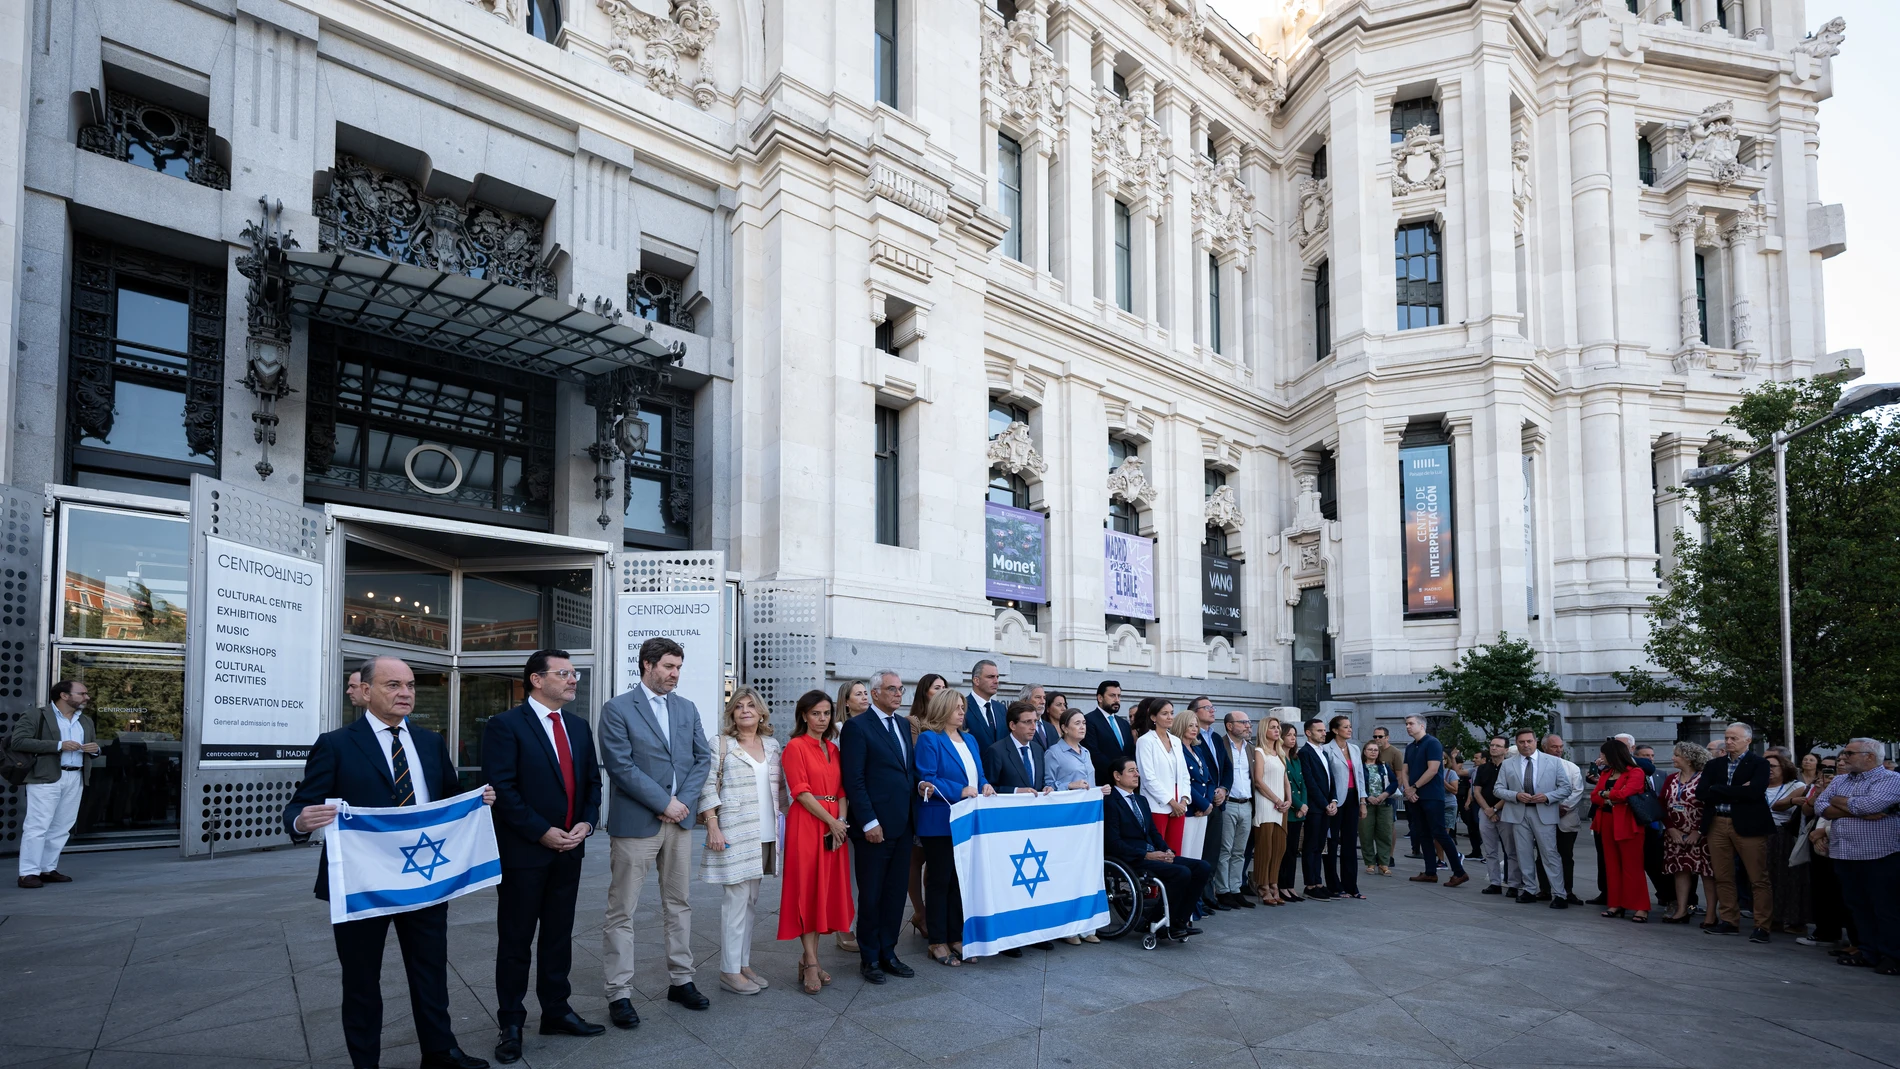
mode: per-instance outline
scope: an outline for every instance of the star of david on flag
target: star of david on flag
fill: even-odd
[[[1047,940],[1091,933],[1109,922],[1108,904],[1104,886],[1103,804],[1100,792],[1078,790],[1039,795],[1000,795],[960,800],[951,807],[951,838],[965,915],[962,936],[965,956],[982,956]]]
[[[354,807],[333,798],[329,803],[338,806],[337,821],[323,830],[329,879],[331,919],[333,923],[404,912],[436,905],[500,882],[501,868],[492,817],[479,789],[429,804],[398,807]]]
[[[1047,851],[1036,851],[1032,841],[1026,840],[1022,853],[1009,856],[1015,867],[1012,886],[1020,886],[1025,888],[1030,896],[1034,897],[1038,885],[1049,881],[1046,869]],[[1035,865],[1035,873],[1025,874],[1025,866],[1033,861]]]

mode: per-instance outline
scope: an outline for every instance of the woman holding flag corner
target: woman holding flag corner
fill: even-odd
[[[914,759],[921,802],[916,825],[925,853],[925,908],[929,956],[940,965],[953,967],[961,964],[962,905],[950,835],[950,805],[957,800],[996,793],[984,776],[975,738],[964,731],[965,702],[958,690],[946,689],[929,699],[920,724]]]

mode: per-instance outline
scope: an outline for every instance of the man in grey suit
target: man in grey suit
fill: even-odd
[[[1545,876],[1552,888],[1563,886],[1557,835],[1560,816],[1558,800],[1569,790],[1557,760],[1539,752],[1537,733],[1526,727],[1515,734],[1516,753],[1507,759],[1500,770],[1495,793],[1502,803],[1500,835],[1512,835],[1514,873],[1508,874],[1515,882],[1518,902],[1531,905],[1540,897],[1532,874],[1540,852]],[[1565,895],[1552,894],[1550,908],[1568,908]],[[1507,892],[1511,887],[1511,879],[1507,879]]]
[[[599,728],[601,763],[613,788],[608,824],[611,846],[611,878],[603,934],[604,978],[611,1021],[620,1028],[633,1029],[640,1023],[632,1001],[635,962],[633,919],[648,872],[658,865],[669,979],[668,1000],[694,1010],[706,1009],[710,1001],[696,990],[690,940],[689,877],[693,808],[680,799],[698,799],[710,768],[711,754],[695,704],[675,692],[684,655],[679,643],[657,636],[644,641],[639,651],[640,683],[602,706]]]

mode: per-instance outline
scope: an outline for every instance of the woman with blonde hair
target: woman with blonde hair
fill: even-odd
[[[773,733],[765,703],[753,686],[740,685],[725,704],[720,735],[714,741],[714,762],[698,801],[699,818],[705,829],[705,849],[701,855],[701,879],[724,888],[722,906],[721,987],[736,994],[753,995],[770,985],[750,967],[750,952],[758,892],[764,876],[779,872],[780,844],[781,748]]]
[[[835,705],[836,714],[834,718],[835,723],[841,727],[843,722],[864,712],[870,707],[870,694],[868,681],[863,679],[852,679],[841,684],[837,693]]]
[[[925,854],[925,910],[930,958],[943,966],[961,965],[964,921],[950,835],[950,807],[958,800],[996,793],[984,775],[976,738],[964,731],[965,703],[959,691],[947,688],[929,700],[917,732],[914,761],[922,800],[915,823]]]
[[[1256,894],[1265,905],[1276,906],[1284,903],[1279,886],[1281,865],[1286,844],[1286,826],[1291,797],[1279,719],[1270,717],[1265,721],[1258,745],[1253,750],[1251,774],[1254,800],[1253,815],[1254,855],[1253,872]]]
[[[927,937],[927,928],[924,919],[924,854],[921,842],[913,838],[908,892],[911,909],[910,924],[920,937]],[[913,699],[908,718],[910,726],[913,753],[931,699],[948,687],[945,677],[936,673],[927,673],[918,680],[913,692]]]
[[[1673,877],[1675,892],[1675,911],[1661,918],[1663,923],[1678,924],[1691,920],[1690,897],[1696,877],[1701,877],[1703,898],[1709,909],[1712,923],[1716,901],[1713,866],[1709,846],[1702,832],[1702,804],[1698,795],[1700,775],[1711,758],[1710,750],[1694,742],[1684,741],[1675,744],[1672,754],[1674,769],[1664,781],[1659,796],[1665,810],[1663,872]]]

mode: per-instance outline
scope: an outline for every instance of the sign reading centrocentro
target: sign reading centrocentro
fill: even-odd
[[[199,761],[204,762],[303,761],[320,730],[319,708],[321,645],[315,638],[323,633],[323,567],[319,563],[207,536],[205,558],[206,621],[194,651],[203,682]]]
[[[676,691],[694,703],[699,710],[703,728],[709,741],[717,735],[723,709],[721,621],[720,594],[710,592],[621,594],[618,599],[615,630],[619,656],[619,688],[624,691],[640,685],[639,649],[646,640],[657,636],[672,639],[684,649],[685,657]]]

